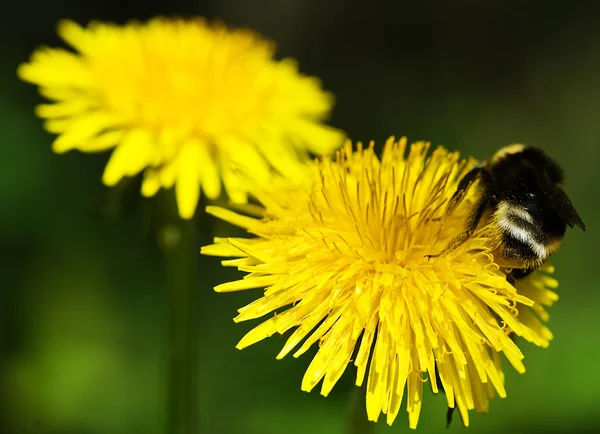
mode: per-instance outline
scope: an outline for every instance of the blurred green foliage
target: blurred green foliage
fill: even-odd
[[[390,135],[407,135],[410,140],[426,139],[483,159],[505,144],[520,142],[540,146],[560,161],[567,172],[567,190],[589,229],[586,233],[571,230],[555,260],[561,300],[550,310],[555,340],[546,351],[523,343],[527,373],[518,376],[506,363],[508,399],[493,399],[489,415],[471,414],[471,433],[599,432],[600,348],[596,315],[600,308],[599,277],[596,266],[600,212],[600,122],[600,28],[596,23],[600,5],[586,1],[432,2],[427,6],[400,2],[390,6],[314,0],[260,1],[179,1],[173,4],[140,1],[91,3],[26,1],[2,8],[0,83],[0,142],[4,153],[0,163],[2,298],[0,305],[0,392],[2,397],[0,431],[6,433],[116,434],[163,433],[165,400],[166,300],[161,256],[154,239],[148,236],[144,215],[148,202],[140,199],[121,218],[105,220],[91,211],[101,206],[107,191],[99,181],[107,155],[51,154],[51,137],[32,113],[39,98],[32,87],[16,81],[15,70],[37,44],[58,44],[53,28],[58,17],[69,16],[84,22],[94,18],[123,20],[162,14],[218,16],[230,23],[254,28],[280,43],[280,53],[298,58],[302,70],[321,77],[338,98],[333,123],[346,130],[353,139],[382,142]],[[200,332],[200,415],[204,434],[342,433],[354,373],[350,367],[329,398],[300,391],[300,380],[312,356],[274,360],[284,339],[276,336],[241,352],[233,347],[254,324],[233,324],[236,309],[258,297],[261,291],[215,295],[212,286],[233,279],[237,272],[222,269],[217,258],[196,257],[200,298],[197,322]],[[427,394],[418,428],[424,433],[445,432],[445,398]],[[402,432],[408,429],[404,411],[391,429],[381,423],[378,432]],[[233,229],[205,219],[222,235]],[[456,419],[449,431],[465,430]]]

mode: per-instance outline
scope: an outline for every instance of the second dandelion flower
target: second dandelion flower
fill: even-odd
[[[131,23],[124,26],[95,22],[84,28],[71,21],[62,21],[59,26],[59,34],[74,50],[43,47],[36,51],[29,62],[20,66],[18,72],[21,79],[38,85],[41,93],[51,102],[37,106],[37,114],[46,120],[46,130],[58,135],[52,147],[58,153],[76,149],[86,152],[96,152],[115,148],[102,178],[106,185],[113,186],[123,177],[144,173],[142,193],[151,197],[161,188],[175,188],[181,217],[190,218],[195,212],[201,190],[210,200],[219,197],[222,183],[231,201],[245,203],[251,182],[262,183],[269,180],[272,171],[294,175],[309,152],[327,155],[342,144],[343,136],[340,131],[323,124],[333,105],[333,96],[322,90],[318,79],[300,74],[292,59],[275,60],[273,44],[250,31],[230,29],[219,23],[209,23],[201,19],[181,20],[159,18],[145,24]],[[239,172],[246,172],[245,182],[239,181]]]

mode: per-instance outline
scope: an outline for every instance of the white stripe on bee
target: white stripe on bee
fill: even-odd
[[[530,213],[526,211],[523,207],[516,205],[511,204],[506,201],[501,201],[498,206],[496,213],[500,217],[508,215],[513,215],[526,221],[533,224],[533,218]]]
[[[528,245],[540,259],[546,259],[549,255],[547,247],[535,240],[531,232],[524,228],[519,226],[510,220],[507,215],[499,215],[497,219],[497,223],[499,227],[507,232],[516,239]]]
[[[535,224],[533,218],[529,212],[521,206],[513,204],[507,201],[501,201],[498,205],[495,215],[496,222],[500,228],[507,232],[516,239],[528,245],[540,259],[546,259],[558,246],[553,245],[547,246],[537,241],[531,231],[515,222],[510,217],[515,217],[531,224]]]

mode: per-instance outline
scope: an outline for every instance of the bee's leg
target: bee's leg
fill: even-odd
[[[532,268],[519,268],[517,269],[513,269],[509,275],[512,279],[512,284],[518,280],[523,278],[529,275],[534,271],[536,271]]]
[[[468,189],[475,181],[479,180],[483,190],[482,196],[474,207],[468,218],[466,226],[463,232],[453,239],[443,251],[437,254],[425,255],[428,258],[436,257],[451,251],[463,243],[473,234],[481,219],[488,204],[488,193],[492,186],[493,180],[491,175],[482,165],[478,165],[471,170],[460,180],[456,191],[450,200],[446,215],[448,215],[460,201]]]
[[[446,428],[449,428],[452,422],[453,417],[453,413],[456,407],[448,407],[446,418]],[[465,422],[461,415],[461,421],[464,427],[465,425],[466,427]]]
[[[455,409],[454,407],[448,407],[446,418],[446,428],[449,428],[452,422],[453,414],[453,413]]]
[[[488,171],[480,165],[477,165],[464,176],[459,182],[456,190],[450,200],[448,210],[448,214],[458,204],[468,189],[473,183],[479,179],[487,186],[491,182],[491,178]]]
[[[515,268],[507,273],[506,279],[511,285],[515,286],[518,280],[523,278],[535,271],[535,268]],[[516,345],[520,337],[513,332],[509,333],[509,337]]]
[[[483,215],[489,200],[484,195],[475,206],[469,216],[467,222],[465,229],[457,236],[453,239],[443,251],[438,254],[432,255],[426,255],[428,258],[440,256],[453,250],[466,241],[475,231]]]
[[[464,176],[460,180],[456,190],[453,194],[449,202],[448,207],[446,211],[446,216],[451,212],[460,201],[470,186],[474,182],[483,175],[488,173],[484,168],[479,165],[477,165]],[[435,218],[432,218],[431,221],[439,221],[443,219],[443,217],[439,217]],[[438,256],[436,255],[427,255],[430,256]]]
[[[506,278],[507,282],[514,286],[516,284],[516,280],[513,275],[512,271],[508,273],[507,272]]]
[[[437,254],[425,255],[428,258],[436,257],[451,251],[463,243],[473,234],[481,219],[488,204],[488,197],[487,193],[490,189],[492,185],[492,178],[490,173],[482,166],[478,165],[471,170],[460,180],[456,191],[450,200],[446,215],[448,215],[460,201],[468,189],[475,181],[479,180],[482,184],[483,192],[482,196],[476,204],[470,214],[468,218],[466,226],[463,232],[453,239],[443,251]]]
[[[453,196],[453,198],[460,192],[467,189],[469,185],[477,179],[485,170],[481,165],[477,165],[472,169],[460,180],[456,191]]]

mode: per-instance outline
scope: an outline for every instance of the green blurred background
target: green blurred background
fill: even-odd
[[[84,24],[94,18],[119,22],[161,15],[217,17],[232,25],[253,28],[279,43],[278,55],[298,58],[302,71],[322,77],[325,87],[338,96],[332,122],[357,140],[383,140],[390,135],[407,135],[410,140],[425,139],[484,159],[504,144],[521,142],[542,147],[561,162],[567,174],[567,190],[589,230],[569,232],[555,260],[561,300],[551,310],[551,327],[556,338],[546,351],[523,343],[527,373],[519,376],[506,363],[508,399],[493,399],[489,415],[471,414],[471,433],[600,432],[600,342],[597,317],[600,308],[599,275],[597,268],[600,178],[598,167],[600,136],[600,3],[591,1],[445,1],[376,3],[335,0],[175,0],[110,0],[99,2],[25,0],[0,6],[0,221],[2,284],[0,307],[0,433],[114,434],[162,433],[165,419],[165,363],[167,318],[165,276],[159,248],[147,231],[144,200],[132,199],[121,216],[113,206],[108,219],[90,211],[101,209],[108,191],[99,182],[108,155],[53,154],[50,149],[51,137],[32,113],[40,99],[34,87],[17,81],[14,70],[38,44],[61,45],[54,28],[59,18],[70,17]],[[300,392],[300,381],[312,355],[275,361],[284,338],[276,337],[240,352],[233,347],[254,324],[233,324],[236,309],[260,295],[260,291],[215,295],[211,287],[238,275],[220,268],[217,258],[194,257],[199,276],[197,318],[201,346],[199,387],[203,434],[341,433],[355,373],[349,368],[329,398]],[[418,430],[423,433],[445,432],[445,399],[427,391]],[[407,432],[406,412],[402,410],[393,428],[380,424],[380,433]],[[457,419],[449,431],[465,431]]]

